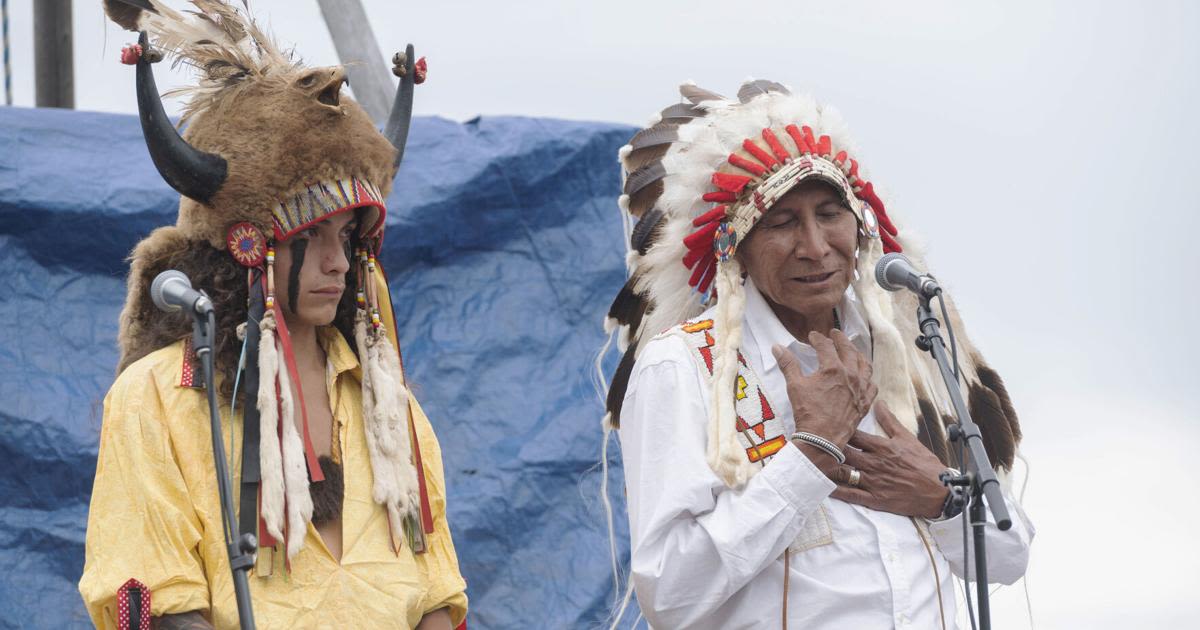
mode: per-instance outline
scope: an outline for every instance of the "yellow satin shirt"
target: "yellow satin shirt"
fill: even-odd
[[[88,518],[85,565],[79,588],[93,622],[101,629],[116,628],[116,591],[130,578],[136,578],[151,590],[151,613],[156,616],[201,609],[217,628],[237,628],[238,615],[223,533],[211,444],[210,425],[205,391],[179,385],[185,345],[182,341],[145,356],[122,372],[106,396],[97,467]],[[429,421],[414,400],[413,415],[434,522],[425,554],[413,554],[406,545],[398,555],[391,549],[386,511],[371,498],[372,476],[363,423],[358,360],[341,334],[329,327],[319,333],[328,357],[327,384],[333,415],[335,457],[342,463],[345,485],[343,508],[343,554],[340,562],[334,559],[311,523],[302,550],[292,559],[290,576],[278,570],[268,578],[250,572],[249,581],[257,628],[415,628],[424,614],[447,606],[456,627],[466,616],[467,600],[445,514],[445,489],[440,449]],[[242,416],[239,408],[231,419],[227,404],[222,410],[222,430],[237,506],[240,487]]]

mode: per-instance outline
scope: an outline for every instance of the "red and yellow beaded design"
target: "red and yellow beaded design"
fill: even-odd
[[[259,267],[263,264],[266,250],[266,240],[261,231],[250,222],[240,222],[230,227],[227,234],[227,248],[234,259],[243,266],[249,268]]]
[[[739,352],[735,397],[736,425],[738,439],[750,463],[766,463],[788,443],[782,422],[776,415],[759,378]],[[678,334],[683,337],[702,371],[710,380],[713,376],[716,344],[713,333],[714,321],[707,319],[693,322],[687,322],[663,334]]]

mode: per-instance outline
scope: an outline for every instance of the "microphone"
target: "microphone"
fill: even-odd
[[[190,280],[185,274],[177,270],[167,270],[162,272],[153,280],[150,291],[153,302],[161,310],[167,312],[176,312],[184,309],[191,314],[205,316],[212,312],[213,308],[212,304],[208,297],[192,288]]]
[[[941,292],[940,287],[935,279],[930,275],[921,273],[915,269],[907,258],[900,253],[894,252],[882,256],[876,266],[875,277],[878,284],[887,291],[897,291],[905,288],[924,298],[932,298]]]

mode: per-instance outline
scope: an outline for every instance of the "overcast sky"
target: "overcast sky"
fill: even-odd
[[[410,41],[429,59],[430,79],[418,92],[416,113],[462,120],[478,115],[516,115],[639,123],[677,98],[676,84],[687,79],[731,95],[745,76],[778,80],[842,109],[862,149],[860,157],[889,196],[889,214],[927,238],[930,264],[957,300],[977,344],[1007,381],[1025,429],[1024,450],[1034,469],[1025,504],[1038,529],[1028,584],[1038,628],[1189,627],[1200,610],[1200,554],[1192,539],[1200,508],[1196,451],[1200,444],[1197,380],[1195,246],[1200,220],[1193,186],[1199,144],[1200,4],[1181,2],[740,2],[613,0],[602,2],[406,2],[366,0],[376,40],[386,56]],[[133,71],[117,62],[120,46],[134,37],[103,20],[98,0],[74,3],[76,102],[79,109],[134,113]],[[315,0],[257,0],[251,8],[312,65],[339,62]],[[33,105],[31,0],[9,0],[16,105]],[[997,593],[993,620],[1003,628],[1027,626],[1023,589],[1009,588]],[[187,79],[159,76],[162,89]]]

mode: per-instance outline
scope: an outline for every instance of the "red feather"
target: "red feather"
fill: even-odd
[[[717,172],[712,177],[712,183],[721,190],[737,194],[741,193],[744,188],[753,179],[747,176]]]
[[[736,154],[731,154],[727,160],[732,165],[754,174],[757,176],[762,176],[767,173],[767,169],[761,165]]]
[[[693,269],[693,272],[688,282],[689,286],[697,287],[709,268],[715,263],[715,257],[711,257],[709,260],[696,265]]]
[[[684,266],[689,269],[693,268],[700,260],[704,258],[706,253],[710,253],[712,250],[701,247],[688,250],[688,252],[682,260]]]
[[[711,250],[711,243],[716,230],[720,224],[719,222],[711,222],[683,239],[685,246],[689,249],[696,249],[701,247],[705,247]]]
[[[719,205],[708,212],[694,219],[692,223],[696,228],[718,219],[724,218],[727,209],[727,205]]]
[[[777,159],[781,162],[787,162],[791,157],[776,135],[771,129],[768,128],[763,130],[762,135]]]
[[[715,276],[716,262],[716,258],[714,257],[709,260],[708,264],[697,268],[703,268],[703,274],[696,284],[694,284],[699,292],[703,294],[707,291]],[[695,273],[692,278],[696,278]]]
[[[785,127],[785,130],[792,138],[796,144],[801,154],[811,153],[812,149],[808,145],[797,126],[793,124]]]
[[[713,202],[731,202],[736,201],[737,197],[734,193],[726,191],[707,192],[702,197],[704,201]]]
[[[824,156],[829,156],[831,152],[831,140],[828,135],[824,135],[819,138],[817,149],[817,154]]]
[[[811,152],[816,152],[818,144],[814,137],[811,127],[807,126],[802,126],[802,132],[807,145],[810,149]]]
[[[743,148],[757,159],[761,163],[768,168],[772,168],[780,164],[772,155],[757,145],[750,139],[743,140]]]
[[[883,249],[885,253],[902,252],[902,249],[899,245],[887,232],[881,231],[880,233],[880,237],[883,243]]]

